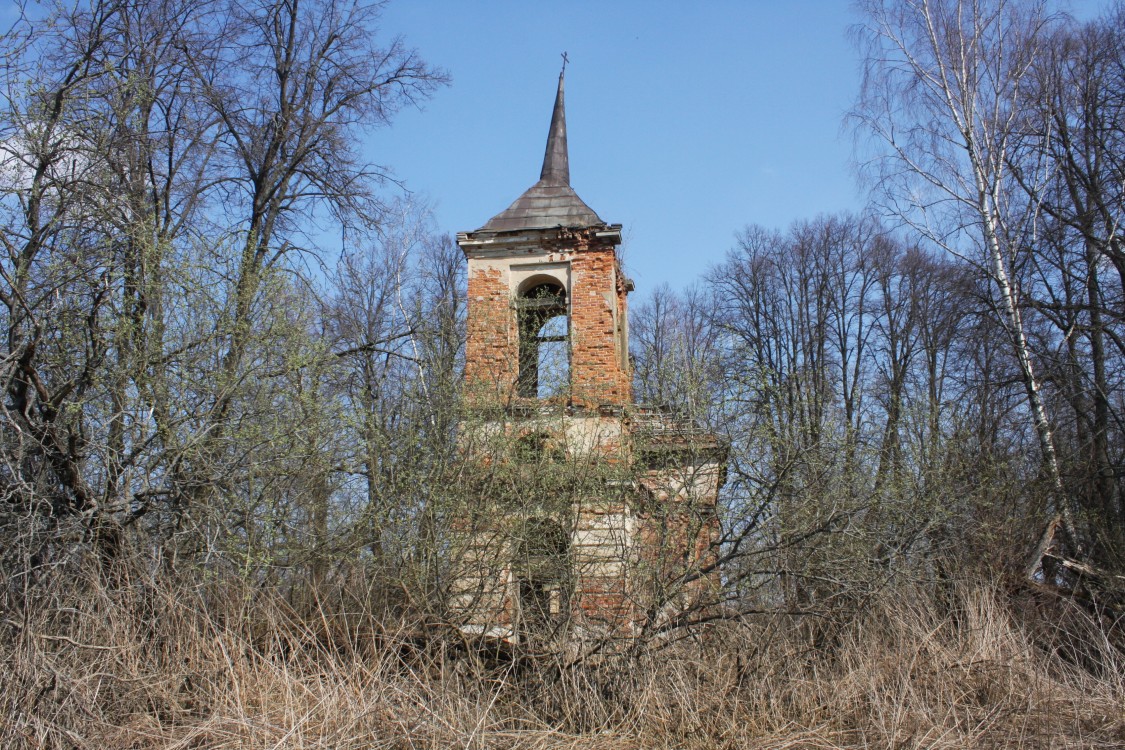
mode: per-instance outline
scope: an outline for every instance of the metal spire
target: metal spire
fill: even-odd
[[[556,98],[554,105],[540,178],[541,182],[550,185],[569,185],[569,168],[564,104],[564,78],[567,59],[563,52],[563,69],[560,73]]]
[[[606,225],[591,208],[585,204],[570,186],[570,179],[564,104],[564,84],[565,68],[568,61],[564,52],[563,69],[560,75],[540,179],[504,211],[496,215],[477,231],[498,232],[510,232],[559,227],[586,227]]]

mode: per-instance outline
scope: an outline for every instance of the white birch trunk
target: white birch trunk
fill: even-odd
[[[905,171],[891,171],[892,176],[908,173],[929,189],[962,205],[980,219],[989,273],[999,292],[1002,324],[1013,346],[1046,473],[1051,483],[1055,518],[1048,528],[1061,527],[1072,544],[1077,544],[1072,510],[1062,480],[1053,433],[1041,393],[1017,299],[1000,240],[1000,229],[1005,225],[1001,207],[1002,171],[1020,84],[1043,28],[1043,3],[1015,4],[999,0],[869,0],[866,6],[871,20],[875,54],[868,59],[882,87],[874,109],[860,112],[860,118],[891,147],[893,160]],[[958,254],[942,232],[932,230],[927,219],[915,225],[938,244]],[[919,130],[933,138],[899,140],[897,133]],[[903,112],[920,111],[920,119],[899,120]],[[915,196],[915,208],[925,216],[927,202]],[[1027,571],[1032,574],[1038,566],[1041,550]],[[909,105],[903,110],[895,106],[903,101]]]
[[[997,219],[993,206],[996,200],[985,188],[985,179],[979,155],[970,149],[969,155],[978,189],[978,207],[994,280],[999,292],[1003,309],[1003,323],[1014,348],[1040,448],[1042,461],[1052,485],[1055,518],[1050,526],[1061,524],[1064,534],[1073,544],[1077,543],[1072,513],[1063,483],[1054,443],[1054,437],[1035,372],[1018,302],[1007,269],[997,230]],[[1038,548],[1027,569],[1028,576],[1034,575],[1044,551]]]

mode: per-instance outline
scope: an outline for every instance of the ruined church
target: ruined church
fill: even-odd
[[[718,581],[716,501],[725,473],[725,448],[715,436],[658,408],[633,403],[627,301],[634,283],[624,274],[618,248],[622,240],[622,225],[604,222],[571,188],[564,103],[564,70],[559,79],[539,181],[477,230],[456,235],[468,263],[465,393],[470,417],[461,431],[466,452],[488,466],[507,465],[516,479],[518,502],[480,508],[457,549],[453,606],[464,632],[515,643],[547,639],[633,638],[700,614]],[[531,481],[557,465],[558,486]],[[573,466],[585,467],[576,479]]]

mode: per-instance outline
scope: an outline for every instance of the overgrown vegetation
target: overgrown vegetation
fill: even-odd
[[[447,82],[402,41],[378,36],[378,6],[288,1],[97,0],[30,12],[2,36],[0,79],[0,500],[0,745],[22,747],[831,747],[1125,747],[1122,616],[1125,563],[1125,254],[1118,225],[1125,214],[1125,10],[1119,4],[1085,26],[1032,2],[864,2],[857,39],[869,66],[853,117],[874,202],[865,216],[821,216],[779,231],[752,226],[697,288],[657,291],[633,316],[637,398],[675,410],[722,438],[729,463],[714,548],[701,558],[721,571],[715,598],[618,649],[521,651],[466,637],[451,612],[458,544],[484,507],[503,507],[515,526],[554,502],[556,515],[605,486],[628,487],[627,469],[492,435],[514,460],[468,460],[477,436],[461,403],[464,258],[414,203],[387,198],[388,172],[360,150],[361,136]],[[671,601],[707,571],[671,565],[650,583]]]
[[[571,669],[494,660],[447,643],[444,649],[425,648],[409,623],[372,613],[378,597],[359,575],[320,590],[322,599],[309,610],[274,588],[220,581],[186,584],[139,576],[111,589],[83,574],[40,588],[38,601],[4,624],[0,743],[45,748],[170,747],[217,748],[266,747],[396,748],[401,747],[779,748],[796,747],[1118,747],[1125,744],[1125,663],[1084,611],[1068,603],[1024,594],[1015,597],[990,585],[956,585],[939,599],[922,589],[904,586],[874,597],[848,619],[835,620],[830,644],[807,641],[800,620],[780,613],[729,621],[709,631],[702,643],[680,643],[649,654]]]

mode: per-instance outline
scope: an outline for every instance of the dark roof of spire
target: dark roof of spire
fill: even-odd
[[[569,185],[570,178],[565,115],[564,88],[565,69],[560,73],[558,85],[540,177],[540,181],[552,184]]]
[[[581,200],[570,186],[564,99],[564,73],[560,73],[558,87],[539,181],[525,192],[507,209],[494,217],[477,231],[512,231],[548,228],[560,226],[575,227],[586,227],[604,224],[594,211]]]

